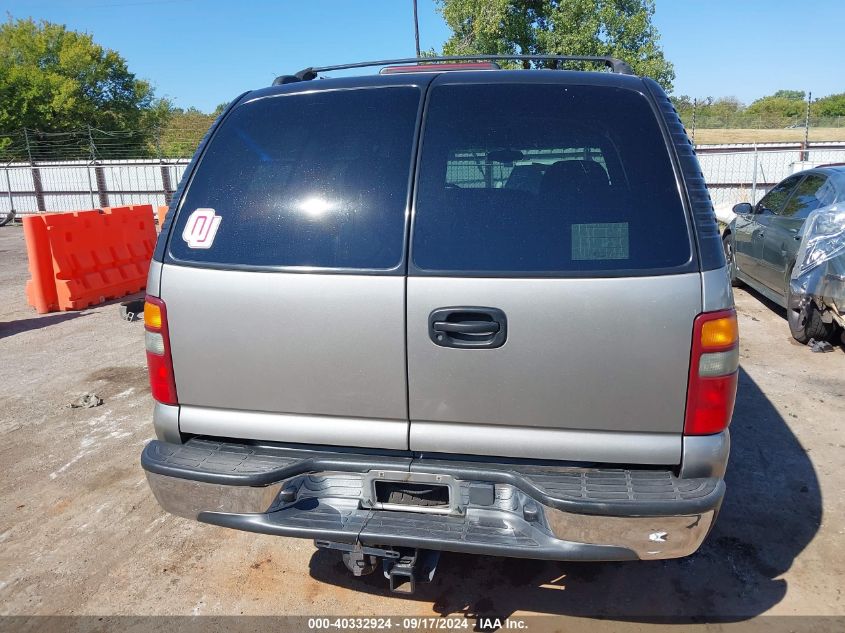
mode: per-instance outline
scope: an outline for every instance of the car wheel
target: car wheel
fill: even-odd
[[[736,272],[736,264],[734,254],[733,244],[730,233],[725,233],[722,240],[723,246],[730,282],[733,287],[738,287],[743,284],[737,279]]]
[[[827,340],[832,336],[834,329],[834,323],[825,323],[822,319],[822,313],[810,298],[806,297],[798,302],[796,307],[792,307],[795,303],[790,290],[787,303],[787,317],[790,331],[794,339],[803,344],[807,344],[811,339],[820,340]]]

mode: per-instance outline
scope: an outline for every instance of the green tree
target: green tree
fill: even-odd
[[[794,90],[778,90],[771,96],[775,98],[782,98],[786,99],[802,101],[806,99],[806,94],[804,91]]]
[[[691,112],[694,107],[694,99],[687,95],[676,95],[669,98],[677,112],[682,115],[687,112]]]
[[[757,100],[750,104],[746,110],[747,114],[759,117],[765,119],[775,120],[785,118],[797,117],[803,114],[806,110],[806,106],[804,102],[798,99],[775,96],[768,96]]]
[[[91,35],[70,30],[63,25],[29,19],[11,19],[0,25],[0,130],[9,131],[25,128],[46,132],[61,132],[90,127],[111,131],[123,131],[154,127],[168,117],[168,107],[155,99],[152,87],[129,71],[125,60],[114,50],[106,49],[95,43]],[[144,146],[149,140],[140,135],[133,135],[134,142]]]
[[[815,116],[830,117],[845,116],[845,93],[839,93],[818,99],[813,105],[813,113]]]
[[[160,149],[163,156],[168,157],[190,157],[196,149],[200,140],[206,132],[216,117],[216,114],[207,114],[192,107],[187,109],[175,108],[170,109],[167,121],[161,131]]]
[[[628,62],[638,74],[652,77],[670,92],[675,73],[672,64],[666,59],[658,43],[659,35],[653,24],[654,0],[438,0],[438,8],[452,31],[452,36],[444,43],[443,52],[448,55],[487,54],[549,54],[613,56]]]

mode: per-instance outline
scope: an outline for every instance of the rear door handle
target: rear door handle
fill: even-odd
[[[501,325],[497,322],[479,321],[451,322],[441,321],[433,322],[433,328],[435,332],[463,333],[472,334],[493,334],[499,331]]]
[[[502,347],[507,339],[507,318],[502,310],[494,308],[470,306],[440,308],[431,312],[428,318],[429,337],[435,345],[452,348],[487,349]]]

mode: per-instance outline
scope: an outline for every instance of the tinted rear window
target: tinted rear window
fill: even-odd
[[[403,260],[407,192],[420,91],[416,88],[389,87],[299,94],[262,98],[237,107],[231,112],[211,140],[186,193],[171,239],[170,252],[177,259],[203,263],[257,266],[294,266],[358,269],[392,269]],[[182,235],[189,217],[197,209],[213,209],[220,220],[215,234],[199,247],[189,245]]]
[[[412,253],[415,266],[429,271],[506,272],[558,272],[643,271],[679,267],[691,259],[691,245],[686,219],[667,149],[651,106],[644,96],[631,90],[603,87],[533,84],[504,84],[496,85],[448,85],[433,88],[423,136]]]

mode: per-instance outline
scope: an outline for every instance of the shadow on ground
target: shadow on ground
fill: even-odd
[[[72,312],[54,314],[17,320],[8,322],[0,322],[0,339],[8,337],[25,332],[44,328],[48,326],[82,317],[88,313]]]
[[[665,622],[667,618],[683,620],[713,619],[742,620],[761,614],[782,600],[788,588],[785,580],[779,579],[818,531],[822,513],[821,491],[809,457],[778,412],[744,369],[740,369],[738,397],[732,427],[732,455],[727,477],[727,495],[715,528],[697,554],[678,560],[612,563],[570,563],[482,557],[444,553],[432,584],[421,584],[410,599],[430,603],[433,610],[442,615],[491,616],[503,618],[520,611],[644,622]],[[309,573],[319,581],[367,593],[387,594],[387,582],[381,574],[356,579],[347,572],[336,552],[317,550],[311,560]]]

